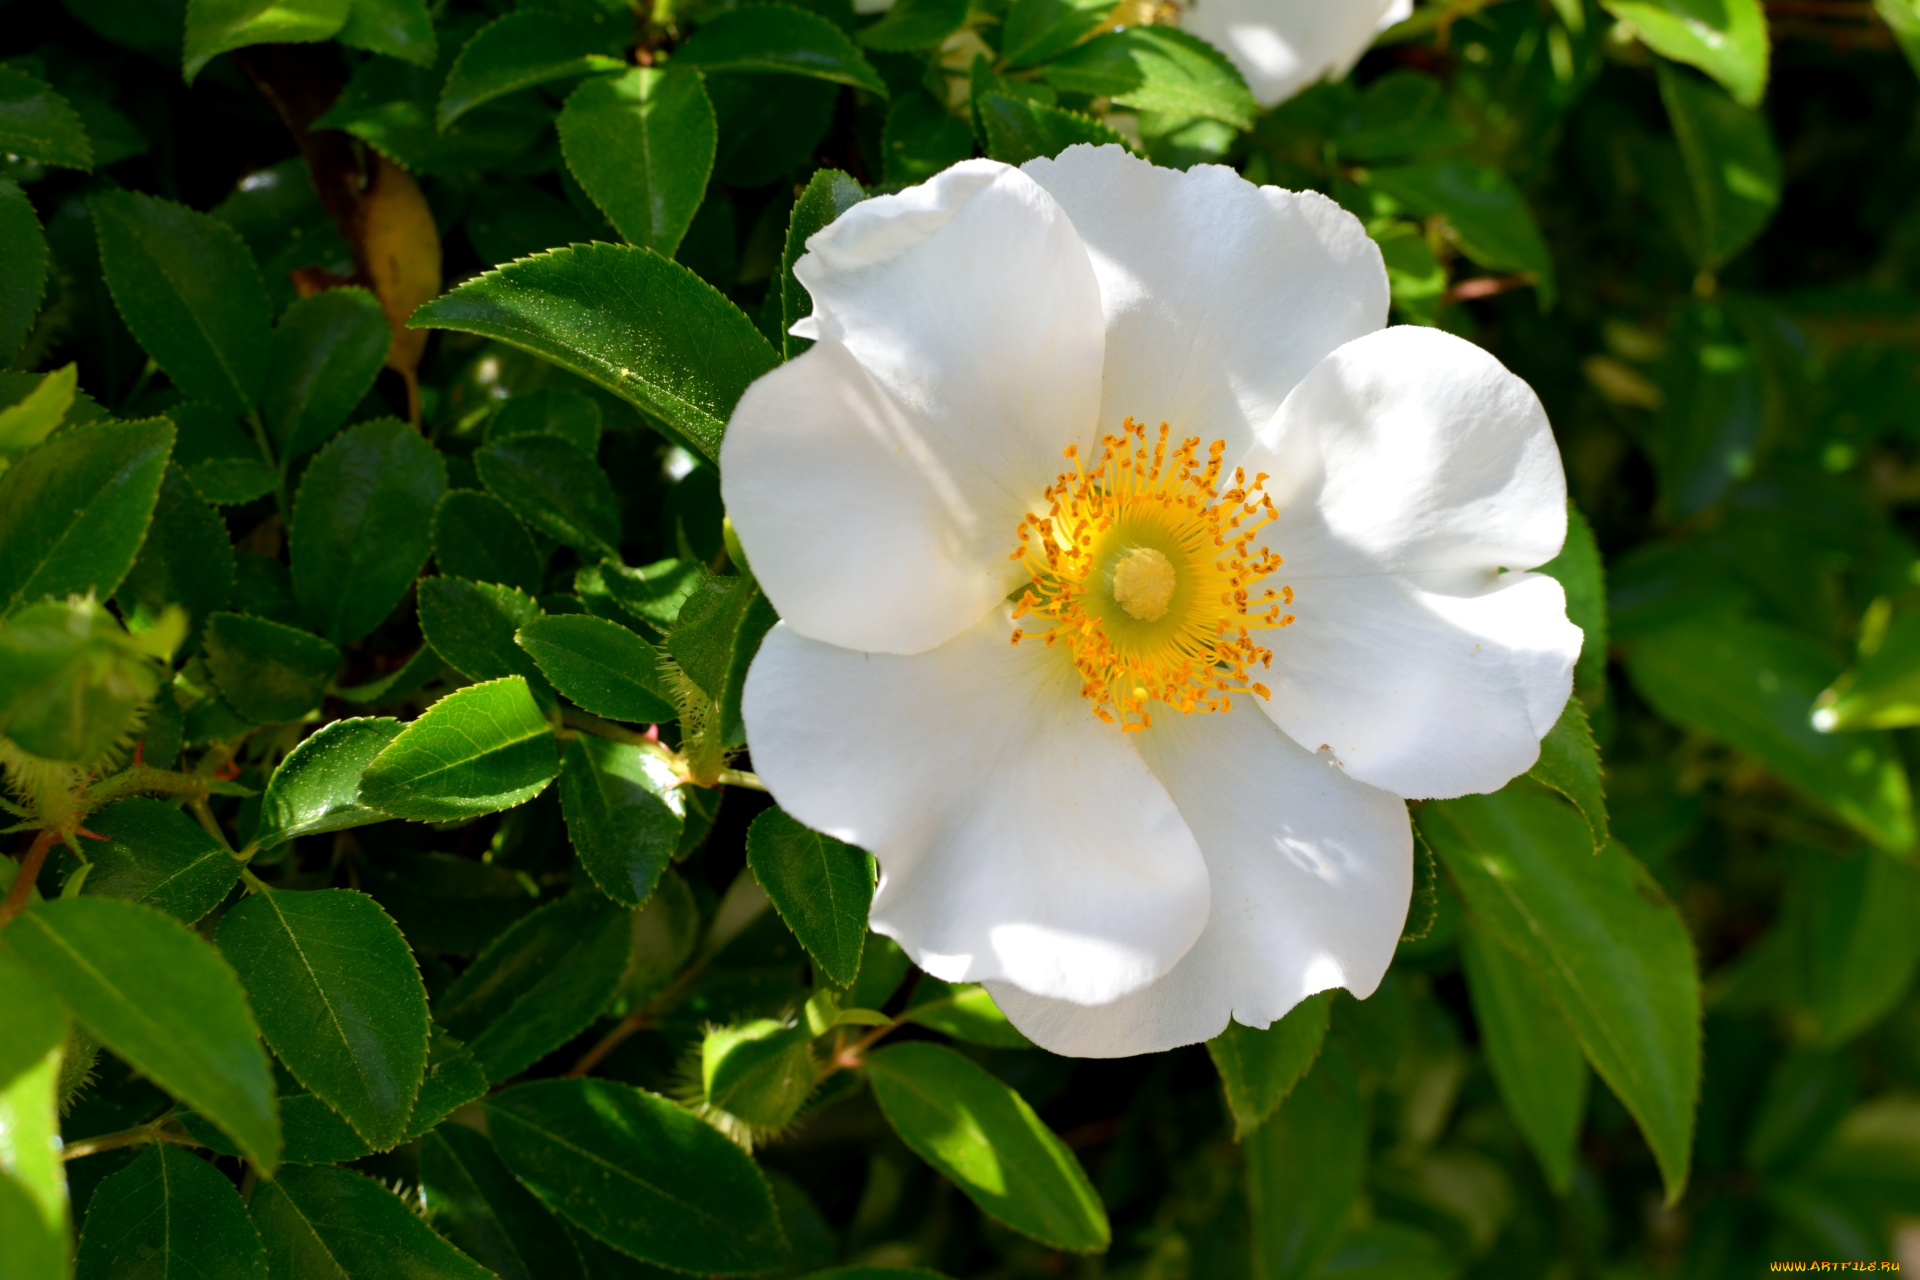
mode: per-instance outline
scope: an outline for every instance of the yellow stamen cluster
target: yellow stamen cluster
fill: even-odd
[[[1233,693],[1271,694],[1249,672],[1271,665],[1272,651],[1254,641],[1254,632],[1291,625],[1292,588],[1254,588],[1284,563],[1278,553],[1255,546],[1258,533],[1278,517],[1261,473],[1250,481],[1238,467],[1222,492],[1224,442],[1215,440],[1202,461],[1198,436],[1170,448],[1170,428],[1164,423],[1151,441],[1145,427],[1128,418],[1121,433],[1105,436],[1091,465],[1083,465],[1076,445],[1064,451],[1073,467],[1045,491],[1046,511],[1023,518],[1013,559],[1024,562],[1032,577],[1014,606],[1013,617],[1045,620],[1045,629],[1016,629],[1011,640],[1036,639],[1066,648],[1083,680],[1082,692],[1100,718],[1132,732],[1151,728],[1150,703],[1161,702],[1184,713],[1229,710]]]

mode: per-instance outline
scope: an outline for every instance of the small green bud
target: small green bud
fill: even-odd
[[[775,1132],[790,1123],[815,1088],[816,1072],[809,1045],[811,1037],[807,1027],[772,1019],[760,1019],[708,1032],[701,1047],[701,1076],[704,1100],[707,1106],[737,1119],[756,1132]]]
[[[140,636],[129,636],[118,621],[92,598],[28,605],[0,626],[0,732],[30,757],[88,767],[124,743],[165,678],[162,661],[184,637],[185,617],[173,608]]]

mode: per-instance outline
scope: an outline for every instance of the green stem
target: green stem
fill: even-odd
[[[661,742],[615,723],[571,707],[562,710],[563,723],[568,727],[607,740],[635,747],[654,755],[671,765],[679,772],[684,772],[684,757]]]
[[[144,765],[139,765],[96,783],[85,791],[83,802],[90,810],[113,800],[136,794],[174,795],[193,799],[203,799],[208,794],[206,778],[199,775],[152,768]]]

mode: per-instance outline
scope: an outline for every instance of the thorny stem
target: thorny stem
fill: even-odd
[[[26,854],[22,857],[16,878],[4,903],[0,905],[0,925],[3,925],[24,910],[28,896],[49,851],[58,838],[58,833],[52,828],[43,828],[36,835]]]
[[[207,794],[207,778],[200,775],[157,769],[144,765],[137,765],[89,787],[84,794],[84,802],[89,809],[134,794],[162,794],[203,799]]]

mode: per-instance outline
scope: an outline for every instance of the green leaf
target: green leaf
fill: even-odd
[[[160,691],[163,670],[154,653],[168,649],[179,632],[149,640],[129,636],[111,614],[91,598],[70,597],[67,601],[47,601],[20,609],[0,626],[0,731],[24,753],[85,766],[97,765],[136,730],[142,707]],[[20,762],[9,761],[10,773]]]
[[[516,923],[490,945],[436,1002],[439,1021],[464,1042],[493,1082],[519,1073],[581,1032],[592,1023],[616,992],[626,964],[631,932],[631,913],[594,893],[580,893],[548,903]]]
[[[0,1026],[7,1030],[0,1038],[0,1274],[30,1280],[67,1274],[70,1229],[68,1191],[61,1158],[56,1092],[69,1031],[60,1005],[23,965],[0,946]]]
[[[1499,171],[1465,160],[1443,160],[1368,169],[1366,183],[1421,217],[1444,216],[1458,236],[1462,252],[1473,261],[1486,269],[1531,274],[1544,302],[1551,302],[1555,287],[1552,260],[1535,218],[1518,189]]]
[[[242,979],[268,1044],[298,1080],[337,1112],[376,1150],[388,1149],[403,1138],[426,1071],[429,1020],[426,992],[405,937],[373,899],[348,889],[321,889],[299,892],[258,889],[226,914],[219,928],[218,943]]]
[[[1252,1273],[1261,1280],[1296,1280],[1317,1274],[1317,1266],[1339,1239],[1367,1169],[1368,1106],[1360,1091],[1353,1064],[1337,1045],[1331,1045],[1274,1114],[1243,1141],[1246,1161],[1245,1187],[1251,1218]]]
[[[1783,180],[1782,164],[1764,114],[1740,105],[1697,77],[1662,64],[1658,67],[1660,90],[1684,162],[1692,196],[1689,245],[1701,270],[1714,271],[1738,254],[1766,228],[1780,202]]]
[[[336,37],[342,44],[401,59],[423,67],[431,67],[437,58],[438,46],[426,0],[350,0],[348,18]]]
[[[1649,874],[1617,844],[1594,855],[1589,831],[1576,812],[1554,799],[1510,789],[1497,795],[1430,803],[1420,809],[1421,826],[1481,927],[1530,966],[1557,1001],[1595,1069],[1634,1116],[1655,1155],[1671,1202],[1685,1189],[1700,1076],[1700,995],[1691,942],[1678,913]]]
[[[491,442],[474,455],[476,467],[488,490],[536,530],[580,551],[584,556],[617,557],[621,534],[619,506],[608,477],[594,460],[557,436],[529,435]]]
[[[809,1027],[777,1019],[755,1019],[744,1023],[709,1030],[702,1039],[700,1053],[702,1096],[706,1105],[748,1126],[748,1134],[779,1131],[791,1123],[814,1089],[818,1069],[811,1056]]]
[[[1217,1069],[1235,1125],[1235,1139],[1240,1141],[1270,1118],[1292,1092],[1320,1054],[1328,1026],[1332,996],[1330,992],[1309,996],[1265,1029],[1256,1029],[1234,1021],[1206,1045]]]
[[[274,333],[261,400],[262,418],[284,462],[296,459],[325,443],[342,425],[373,384],[392,346],[393,331],[376,297],[362,288],[331,289],[296,301],[285,311]]]
[[[530,435],[551,435],[564,439],[586,456],[595,457],[598,453],[602,428],[602,413],[598,403],[583,393],[569,390],[543,388],[513,396],[487,422],[484,439],[488,442]]]
[[[363,885],[395,917],[412,943],[421,948],[470,956],[480,951],[534,907],[537,886],[528,886],[508,866],[440,853],[428,853],[391,849],[364,864]]]
[[[717,121],[698,74],[681,69],[634,68],[619,76],[589,79],[569,96],[557,122],[563,154],[571,173],[628,243],[672,258],[703,199],[717,144]]]
[[[437,123],[443,131],[468,111],[507,94],[556,80],[623,68],[621,58],[609,56],[610,40],[618,37],[614,24],[584,21],[551,10],[534,8],[503,15],[478,31],[465,45],[452,65],[439,100]]]
[[[112,898],[84,896],[41,903],[15,919],[5,932],[3,945],[63,1000],[75,1019],[102,1044],[176,1098],[194,1107],[230,1135],[251,1160],[270,1173],[277,1162],[281,1137],[268,1061],[238,979],[216,949],[177,920],[157,910]]]
[[[493,1280],[493,1275],[434,1233],[395,1193],[370,1177],[338,1168],[287,1167],[273,1182],[263,1182],[255,1189],[248,1209],[265,1247],[270,1276],[315,1280]]]
[[[265,789],[252,842],[265,851],[300,836],[340,830],[384,820],[388,816],[359,803],[358,792],[365,768],[402,732],[404,726],[394,718],[345,718],[324,725],[294,748],[276,767]]]
[[[152,798],[127,798],[88,816],[87,827],[99,839],[82,845],[91,865],[81,890],[82,894],[120,898],[160,909],[189,925],[199,920],[221,902],[240,877],[241,866],[228,849],[180,809]]]
[[[422,1198],[437,1230],[504,1280],[569,1280],[581,1275],[567,1232],[539,1200],[515,1179],[484,1134],[459,1124],[448,1124],[427,1135],[421,1144],[420,1179]]]
[[[430,555],[432,513],[447,485],[445,460],[417,431],[397,419],[385,418],[356,425],[335,438],[307,467],[293,511],[289,537],[293,589],[303,612],[322,635],[343,646],[365,637],[392,612]]]
[[[1088,116],[1038,102],[1021,100],[992,92],[978,101],[977,109],[986,137],[986,151],[991,158],[1015,166],[1034,158],[1051,157],[1076,144],[1105,145],[1126,145],[1124,137]]]
[[[443,495],[435,511],[432,532],[433,555],[440,574],[485,583],[493,583],[531,594],[540,591],[543,561],[530,535],[508,508],[492,495],[472,490],[452,490]]]
[[[1568,619],[1583,631],[1583,644],[1575,669],[1576,690],[1589,707],[1604,697],[1609,646],[1605,573],[1591,525],[1577,507],[1569,501],[1567,539],[1559,554],[1536,571],[1559,580],[1566,594]]]
[[[241,715],[256,723],[276,723],[296,720],[319,707],[326,688],[342,661],[339,649],[311,633],[263,618],[233,613],[217,613],[208,620],[204,641],[208,664],[223,698]]]
[[[0,476],[0,617],[36,600],[75,594],[109,598],[133,565],[155,508],[175,433],[164,418],[140,422],[101,424],[60,434],[27,454]]]
[[[92,148],[85,126],[68,101],[39,79],[16,68],[0,67],[0,152],[54,166],[90,171],[94,163]]]
[[[502,266],[454,289],[415,312],[411,325],[476,333],[527,350],[606,388],[660,419],[707,459],[716,460],[727,417],[748,384],[778,363],[774,353],[751,320],[721,294],[690,271],[650,251],[629,246],[580,245]]]
[[[636,907],[645,902],[675,853],[683,828],[685,803],[677,786],[680,779],[657,754],[583,734],[569,741],[562,761],[561,798],[569,835],[582,864],[601,890],[618,903]]]
[[[1005,1049],[1025,1049],[1036,1047],[1011,1024],[983,986],[951,984],[923,976],[914,988],[907,1010],[900,1015],[903,1021],[927,1027],[964,1042]]]
[[[811,299],[792,273],[794,265],[806,251],[806,241],[863,199],[865,194],[858,183],[848,175],[833,169],[820,169],[815,172],[796,202],[790,218],[784,248],[780,280],[781,310],[781,338],[783,358],[790,359],[812,345],[811,340],[800,338],[788,332],[792,326],[811,311]]]
[[[71,363],[39,378],[25,396],[0,410],[0,472],[4,472],[14,459],[45,441],[66,419],[75,402],[78,366]],[[0,192],[0,223],[4,223],[5,195]],[[4,235],[4,226],[0,226],[0,235]],[[0,281],[0,291],[6,287]]]
[[[894,100],[882,129],[881,148],[885,183],[900,187],[923,182],[956,163],[971,157],[975,146],[971,123],[949,112],[944,105],[923,91],[903,94]]]
[[[1916,72],[1920,72],[1920,9],[1910,0],[1874,0],[1874,10],[1891,30],[1899,47]]]
[[[864,89],[883,98],[889,95],[886,84],[847,36],[825,19],[803,9],[780,3],[764,3],[723,11],[707,22],[676,52],[675,60],[679,65],[696,67],[710,74],[737,72],[771,72],[813,78]]]
[[[612,560],[599,566],[605,588],[619,607],[634,618],[663,632],[672,628],[685,601],[708,575],[704,567],[696,561],[669,559],[633,569]]]
[[[966,20],[968,8],[967,0],[897,0],[878,21],[860,30],[857,37],[860,44],[884,52],[907,52],[936,45],[959,29]]]
[[[1901,728],[1920,724],[1920,613],[1907,613],[1892,623],[1874,649],[1817,695],[1810,722],[1821,732]]]
[[[534,660],[513,642],[518,629],[543,616],[534,599],[511,587],[497,586],[441,576],[421,581],[418,588],[419,621],[425,637],[436,653],[458,672],[477,682],[512,676],[524,677],[538,702],[551,706],[554,692]]]
[[[877,1101],[889,1124],[910,1149],[948,1178],[987,1214],[1049,1246],[1076,1252],[1098,1252],[1109,1246],[1111,1234],[1106,1212],[1075,1156],[1040,1120],[1022,1097],[975,1063],[952,1050],[926,1041],[895,1045],[869,1056],[866,1069]]]
[[[357,137],[415,174],[460,174],[512,164],[539,144],[552,123],[553,109],[533,94],[512,95],[472,110],[443,132],[435,123],[437,106],[461,33],[472,28],[463,22],[453,29],[434,66],[410,65],[389,57],[363,60],[331,108],[313,123],[315,128],[340,130]]]
[[[1103,26],[1116,4],[1116,0],[1014,0],[1008,7],[1002,35],[1002,55],[1007,68],[1020,68],[1040,64],[1065,52]]]
[[[46,239],[31,202],[14,182],[0,180],[0,361],[11,362],[30,332],[44,294],[47,280],[49,254]],[[4,444],[6,434],[0,431],[0,444]]]
[[[615,720],[642,724],[671,722],[677,716],[666,674],[660,668],[658,650],[625,627],[587,614],[538,617],[522,624],[515,639],[563,695],[586,711]]]
[[[1522,960],[1493,939],[1477,924],[1471,924],[1462,937],[1461,958],[1484,1056],[1508,1112],[1545,1170],[1549,1184],[1562,1196],[1570,1189],[1575,1170],[1576,1144],[1585,1111],[1588,1075],[1580,1044],[1547,989]]]
[[[265,285],[248,248],[233,228],[219,219],[152,196],[124,191],[107,191],[89,197],[104,276],[127,327],[187,397],[212,402],[237,417],[247,417],[257,405],[271,346],[271,316]]]
[[[1637,637],[1626,657],[1633,684],[1662,717],[1714,735],[1755,756],[1776,775],[1886,849],[1903,852],[1915,844],[1915,826],[1908,780],[1892,740],[1881,732],[1827,735],[1813,728],[1808,712],[1821,690],[1833,682],[1837,667],[1820,644],[1800,633],[1760,621],[1716,616],[1691,620]]]
[[[1251,127],[1258,108],[1240,75],[1224,55],[1202,40],[1170,26],[1142,25],[1107,32],[1066,52],[1043,68],[1045,82],[1063,91],[1109,97],[1117,105],[1178,116],[1220,120],[1242,130]]]
[[[875,881],[875,860],[866,852],[804,826],[776,807],[759,814],[748,830],[746,845],[748,865],[781,917],[828,979],[838,986],[851,986],[858,973]]]
[[[778,618],[751,578],[721,575],[705,579],[683,604],[679,619],[665,641],[669,652],[687,674],[718,705],[723,740],[731,745],[745,740],[740,718],[740,700],[747,670],[763,638]]]
[[[742,1275],[770,1269],[782,1262],[787,1247],[768,1185],[750,1158],[723,1135],[669,1100],[620,1084],[590,1078],[531,1082],[492,1097],[486,1104],[489,1132],[497,1150],[514,1174],[568,1221],[627,1254],[660,1266],[712,1275]]]
[[[1591,830],[1595,853],[1604,848],[1611,837],[1599,752],[1585,712],[1577,698],[1570,698],[1558,720],[1542,741],[1540,756],[1527,775],[1565,796],[1579,810]]]
[[[328,39],[341,29],[348,17],[349,0],[188,0],[183,56],[184,74],[189,84],[217,54],[256,44],[314,42]]]
[[[275,491],[279,475],[262,453],[259,445],[226,409],[201,401],[183,401],[168,410],[179,434],[173,457],[206,502],[217,505],[231,505],[249,502]]]
[[[1742,106],[1756,107],[1763,97],[1768,77],[1769,41],[1767,21],[1760,0],[1600,0],[1604,8],[1629,26],[1645,45],[1664,56],[1696,67],[1715,77]]]
[[[424,644],[406,660],[387,674],[370,681],[350,686],[336,686],[332,691],[333,695],[348,703],[358,705],[377,705],[398,702],[408,698],[425,687],[444,672],[445,665],[431,647]]]
[[[831,128],[841,89],[830,81],[773,73],[726,74],[708,76],[705,84],[719,124],[714,178],[730,188],[760,186],[780,181],[812,163]],[[732,237],[733,206],[723,192],[713,192],[702,208],[681,251],[689,263],[706,262],[702,274],[722,288],[736,282],[740,267]]]
[[[512,807],[540,793],[559,771],[552,729],[522,678],[515,676],[462,688],[436,701],[375,758],[361,777],[360,803],[397,817],[429,822],[458,821]]]
[[[115,596],[115,602],[129,629],[139,634],[168,619],[172,607],[184,608],[189,618],[189,644],[211,614],[230,607],[235,585],[235,560],[225,522],[211,510],[178,466],[166,468],[145,541]]]
[[[174,1276],[191,1275],[209,1280],[268,1280],[267,1260],[261,1241],[232,1182],[205,1160],[172,1146],[151,1145],[131,1164],[101,1182],[90,1200],[76,1266],[76,1280],[172,1280]]]

